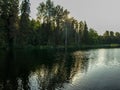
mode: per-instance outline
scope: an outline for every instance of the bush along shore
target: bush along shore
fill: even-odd
[[[87,21],[77,20],[73,17],[69,17],[70,12],[66,9],[59,5],[55,5],[53,1],[49,0],[40,3],[37,9],[37,19],[34,19],[30,18],[30,1],[28,0],[22,0],[22,3],[19,2],[19,0],[13,1],[14,0],[10,0],[6,1],[8,2],[7,4],[5,0],[1,0],[0,3],[0,48],[10,49],[11,48],[38,48],[42,49],[49,48],[55,48],[59,49],[70,48],[76,49],[93,48],[112,48],[119,47],[120,45],[120,34],[119,32],[109,31],[110,30],[105,31],[103,35],[99,35],[95,29],[93,28],[88,28]]]

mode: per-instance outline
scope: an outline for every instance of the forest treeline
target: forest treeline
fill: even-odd
[[[30,1],[28,0],[22,0],[20,4],[20,1],[18,0],[0,0],[0,47],[3,48],[17,47],[34,46],[65,46],[63,45],[73,46],[90,45],[109,44],[120,44],[120,34],[119,32],[107,31],[102,35],[100,35],[92,28],[88,28],[87,23],[84,21],[79,21],[77,20],[73,17],[69,17],[70,12],[66,9],[59,5],[55,5],[53,1],[49,0],[45,0],[47,1],[45,2],[40,3],[37,9],[38,13],[37,14],[37,19],[31,19],[30,14],[31,13],[30,10]]]

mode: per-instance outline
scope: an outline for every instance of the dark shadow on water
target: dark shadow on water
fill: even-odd
[[[15,63],[14,59],[15,61],[14,52],[11,50],[7,51],[6,52],[5,57],[4,61],[5,59],[4,64],[3,77],[3,87],[2,85],[3,90],[12,90],[12,89],[16,90],[17,88],[16,84],[17,85],[16,79],[15,76],[16,78],[15,71],[15,67],[14,63],[15,65],[14,61]]]
[[[56,88],[61,89],[59,88],[64,88],[64,83],[71,83],[72,79],[79,70],[86,71],[87,69],[87,65],[88,61],[82,53],[62,52],[58,52],[51,50],[18,50],[12,51],[12,50],[10,51],[0,51],[1,56],[0,57],[0,90],[40,90],[55,90]],[[77,55],[78,53],[78,57]]]

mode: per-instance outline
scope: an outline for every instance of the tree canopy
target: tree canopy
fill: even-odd
[[[37,9],[38,13],[37,14],[37,19],[30,19],[30,1],[28,0],[22,0],[22,3],[19,2],[19,0],[0,0],[0,46],[2,48],[18,47],[35,46],[65,46],[65,44],[69,46],[74,46],[89,45],[108,44],[120,44],[120,33],[118,32],[111,31],[107,30],[106,31],[103,35],[99,35],[96,30],[92,29],[94,28],[89,28],[86,21],[77,20],[73,17],[69,17],[70,12],[66,9],[59,5],[55,5],[53,1],[49,0],[47,0],[44,2],[40,3]]]

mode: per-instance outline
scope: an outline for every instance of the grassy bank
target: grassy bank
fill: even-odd
[[[99,45],[86,45],[76,46],[70,45],[72,46],[67,46],[67,48],[64,46],[31,46],[23,48],[25,49],[34,49],[47,50],[47,49],[50,50],[61,50],[59,51],[68,50],[68,51],[75,50],[80,50],[93,49],[106,48],[120,48],[120,44],[101,44]]]
[[[84,45],[80,46],[80,49],[93,49],[96,48],[94,49],[99,48],[120,48],[120,44],[102,44],[98,45]]]
[[[31,45],[23,47],[14,47],[14,49],[19,49],[32,50],[36,49],[40,50],[38,49],[43,50],[48,50],[46,49],[51,50],[78,50],[91,49],[104,48],[120,48],[120,44],[101,44],[99,45],[84,45],[78,46],[70,45],[72,46],[67,46],[67,48],[64,47],[66,46],[52,46],[48,45],[42,46],[33,46]],[[5,48],[0,48],[3,49],[7,49]]]

